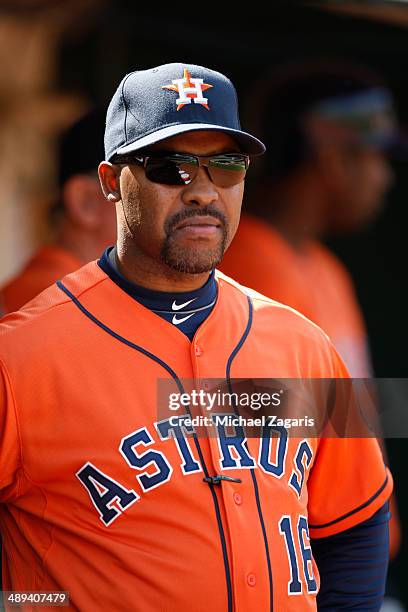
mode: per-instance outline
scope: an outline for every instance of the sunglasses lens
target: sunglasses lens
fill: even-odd
[[[188,185],[196,177],[198,170],[198,161],[194,158],[174,158],[170,156],[156,158],[152,157],[149,158],[145,169],[147,178],[153,182],[169,185]]]
[[[242,155],[233,155],[221,155],[210,158],[208,168],[210,176],[215,184],[221,187],[229,187],[237,184],[244,180],[247,169],[247,158]]]
[[[145,167],[146,177],[153,182],[162,184],[178,186],[184,186],[190,183],[196,178],[199,168],[199,163],[197,157],[181,154],[148,157],[147,162]],[[218,186],[223,187],[229,187],[240,183],[245,177],[248,164],[247,158],[243,155],[237,154],[226,154],[222,155],[209,156],[206,165],[212,181]]]

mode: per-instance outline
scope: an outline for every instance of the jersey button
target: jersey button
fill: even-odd
[[[256,584],[256,578],[255,574],[251,573],[250,572],[247,576],[247,582],[249,586],[254,587]]]
[[[235,492],[233,495],[234,502],[238,505],[241,505],[243,501],[242,496],[238,493]]]
[[[204,353],[203,352],[202,348],[198,345],[197,344],[194,348],[194,352],[196,356],[200,356]]]

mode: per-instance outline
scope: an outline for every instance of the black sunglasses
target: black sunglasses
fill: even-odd
[[[112,163],[121,164],[140,164],[145,170],[146,177],[153,182],[167,185],[180,186],[185,186],[189,184],[196,178],[200,166],[206,167],[211,180],[216,185],[220,187],[229,187],[237,184],[244,180],[249,164],[249,156],[239,153],[228,153],[206,156],[199,156],[186,153],[167,152],[141,156],[131,155],[117,155],[112,159]]]

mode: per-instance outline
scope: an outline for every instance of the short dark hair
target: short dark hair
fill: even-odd
[[[61,195],[64,185],[69,178],[77,174],[88,174],[97,170],[98,165],[104,158],[104,151],[103,138],[105,126],[105,111],[99,108],[93,108],[84,114],[62,134],[58,142],[57,151],[57,184],[59,196],[50,209],[49,214],[51,222],[55,224],[63,212],[64,206]]]
[[[302,120],[305,114],[321,101],[338,98],[343,98],[367,91],[387,89],[382,77],[370,68],[336,58],[331,60],[312,60],[291,62],[276,68],[255,82],[245,105],[244,112],[245,124],[266,143],[266,153],[260,161],[269,177],[278,179],[287,176],[311,156],[311,146],[302,127]]]
[[[78,120],[62,135],[59,141],[58,152],[58,182],[60,187],[72,176],[76,174],[85,174],[97,169],[98,165],[104,158],[104,153],[103,138],[105,126],[105,112],[100,109],[96,108],[89,111]]]

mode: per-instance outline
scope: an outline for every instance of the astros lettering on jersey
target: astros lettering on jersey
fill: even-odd
[[[218,299],[213,311],[197,331],[191,344],[182,332],[141,305],[118,287],[94,261],[42,293],[22,310],[4,318],[0,328],[0,510],[5,552],[4,590],[69,591],[71,609],[90,610],[94,609],[181,612],[228,611],[315,611],[319,577],[308,538],[333,535],[368,519],[388,499],[393,485],[375,439],[321,439],[261,438],[221,445],[217,438],[177,437],[174,423],[157,419],[156,387],[158,379],[169,378],[178,390],[181,379],[232,378],[318,378],[347,377],[347,373],[326,335],[297,312],[242,287],[217,271]]]

